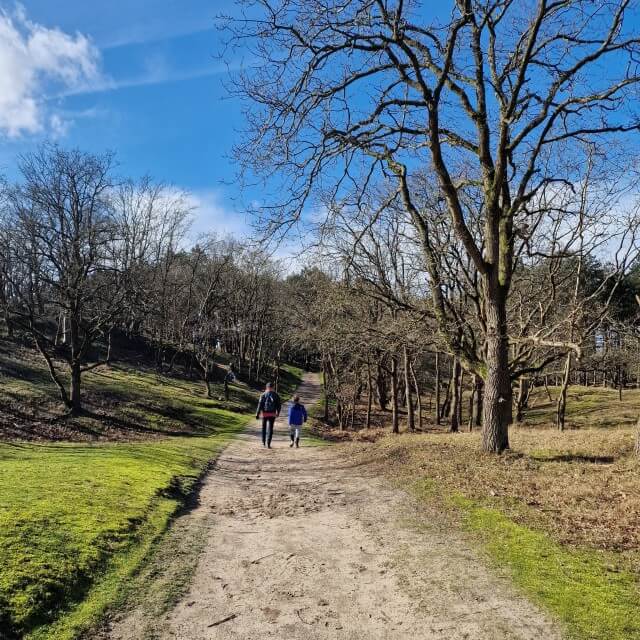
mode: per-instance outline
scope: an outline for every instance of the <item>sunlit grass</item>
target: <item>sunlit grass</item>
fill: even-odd
[[[127,550],[132,544],[139,543],[141,525],[150,519],[160,517],[157,528],[162,528],[170,516],[188,493],[207,462],[217,454],[232,434],[242,428],[247,418],[237,414],[232,421],[226,415],[224,428],[218,427],[216,436],[177,439],[150,443],[99,445],[0,445],[0,464],[3,472],[0,481],[0,602],[7,618],[2,622],[16,633],[23,633],[52,618],[60,605],[79,599],[114,554]]]
[[[205,469],[234,435],[243,429],[255,407],[256,393],[241,382],[232,386],[230,401],[224,400],[221,384],[214,385],[214,398],[206,398],[203,384],[196,380],[159,376],[155,372],[118,365],[97,370],[85,376],[86,395],[99,399],[110,417],[125,418],[132,430],[133,442],[26,443],[0,443],[0,637],[68,640],[94,625],[104,610],[120,597],[130,575],[137,570]],[[32,411],[37,411],[39,402],[56,405],[56,392],[37,363],[17,362],[25,373],[23,380],[3,376],[1,394],[3,401],[32,401]],[[90,415],[74,419],[79,426],[89,426],[100,436],[100,419]],[[285,374],[290,390],[300,382],[295,369]]]
[[[436,505],[446,519],[464,526],[500,569],[508,571],[521,590],[560,620],[572,638],[583,640],[640,640],[640,529],[637,515],[640,511],[640,461],[633,455],[640,391],[625,390],[621,404],[615,391],[597,388],[574,388],[569,398],[567,431],[552,429],[553,403],[549,403],[543,388],[538,391],[524,425],[514,425],[510,431],[511,450],[498,457],[480,452],[481,432],[386,435],[371,445],[354,444],[359,456],[379,463],[379,468],[402,486],[413,488],[421,499]],[[535,417],[539,426],[532,426],[531,415]]]
[[[477,535],[492,558],[498,565],[507,567],[516,584],[537,602],[553,613],[568,630],[571,636],[583,640],[630,640],[640,637],[640,594],[637,577],[631,571],[619,568],[610,562],[612,555],[566,547],[553,542],[547,534],[516,523],[497,510],[479,506],[472,501],[458,496],[453,499],[463,513],[466,527]]]

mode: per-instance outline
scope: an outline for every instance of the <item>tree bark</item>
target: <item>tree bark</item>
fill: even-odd
[[[71,373],[70,398],[70,410],[73,415],[76,415],[82,412],[81,389],[81,363],[75,359],[71,363]]]
[[[465,374],[464,370],[461,365],[459,369],[458,394],[457,411],[458,415],[457,420],[460,429],[463,422],[463,403],[464,381]]]
[[[492,296],[487,305],[487,311],[486,364],[487,368],[484,390],[483,403],[483,418],[482,449],[487,452],[500,453],[509,447],[508,429],[512,421],[512,392],[509,365],[509,346],[506,317],[506,305],[501,296]]]
[[[439,353],[440,352],[436,351],[435,356],[435,424],[440,426],[440,370]]]
[[[458,357],[454,358],[451,380],[452,381],[451,394],[451,402],[449,415],[450,421],[449,432],[459,432],[460,428],[460,395],[461,367]]]
[[[468,421],[468,431],[471,432],[473,431],[474,414],[475,401],[475,397],[477,392],[475,381],[475,375],[473,384],[469,398]]]
[[[371,372],[370,368],[370,364],[368,361],[367,366],[367,407],[365,428],[368,429],[371,427],[371,419],[373,399],[373,386]]]
[[[326,424],[329,420],[329,406],[328,383],[327,379],[328,375],[328,370],[325,359],[323,357],[323,402],[324,406],[323,419]]]
[[[409,431],[415,431],[415,420],[413,403],[410,367],[411,369],[409,354],[406,344],[403,349],[404,365],[405,395],[405,403],[407,414],[407,427]]]
[[[474,426],[481,427],[482,423],[482,415],[483,393],[483,382],[481,377],[475,374],[475,396],[474,419]]]
[[[398,406],[398,378],[397,371],[398,367],[397,358],[394,354],[391,358],[391,379],[392,395],[391,399],[392,403],[392,432],[395,434],[399,433]]]
[[[82,364],[81,359],[80,348],[80,329],[77,317],[73,311],[70,318],[70,342],[71,356],[70,361],[71,377],[70,394],[69,392],[70,404],[70,411],[74,416],[82,412],[81,388]]]
[[[454,385],[454,368],[453,363],[450,368],[450,372],[448,378],[447,385],[445,390],[444,399],[441,409],[440,414],[442,420],[446,417],[450,417],[451,403],[451,392]]]
[[[565,427],[566,407],[566,403],[569,385],[570,383],[570,377],[572,362],[572,353],[570,352],[566,356],[563,378],[557,402],[556,415],[556,425],[559,430],[563,431]]]
[[[524,411],[528,406],[529,388],[529,380],[523,376],[521,376],[518,382],[518,394],[516,404],[516,422],[520,423],[523,421]]]
[[[417,378],[413,364],[410,364],[410,369],[413,381],[416,397],[417,402],[418,422],[418,428],[421,432],[423,427],[422,404],[421,391],[418,383]]]
[[[388,399],[387,392],[387,388],[385,376],[383,367],[378,363],[377,367],[376,386],[378,403],[379,407],[383,411],[387,409]]]

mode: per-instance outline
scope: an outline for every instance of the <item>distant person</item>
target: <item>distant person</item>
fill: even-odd
[[[303,425],[307,420],[307,414],[305,406],[300,401],[300,397],[295,395],[289,408],[288,416],[290,440],[291,439],[290,447],[293,447],[295,442],[296,448],[299,447],[300,433]]]
[[[225,400],[229,400],[229,385],[234,382],[236,378],[235,373],[233,370],[233,366],[229,365],[228,371],[224,379],[224,394]]]
[[[271,447],[275,419],[279,416],[281,408],[281,401],[279,395],[274,391],[272,383],[267,383],[265,391],[260,397],[256,415],[256,419],[262,418],[262,438],[263,446]]]

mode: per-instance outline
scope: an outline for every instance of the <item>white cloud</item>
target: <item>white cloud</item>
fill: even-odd
[[[214,233],[219,236],[232,235],[240,239],[248,238],[252,233],[251,222],[245,214],[235,211],[224,203],[222,194],[216,190],[212,189],[192,192],[188,196],[189,204],[193,211],[193,223],[191,229],[191,237],[196,240],[198,236],[210,233]]]
[[[54,135],[61,135],[69,124],[59,115],[49,113],[44,101],[44,93],[52,87],[65,91],[76,91],[98,80],[100,76],[99,68],[100,56],[98,51],[86,36],[79,33],[69,35],[56,28],[49,28],[29,21],[22,7],[11,13],[0,11],[0,131],[11,137],[16,137],[25,133],[36,133],[49,128]]]
[[[67,89],[56,94],[56,99],[81,94],[94,94],[125,89],[180,82],[216,76],[242,68],[241,65],[212,64],[207,66],[188,69],[173,69],[166,65],[162,66],[159,62],[150,59],[145,62],[145,72],[127,77],[116,78],[104,76],[100,80],[90,84]]]
[[[220,190],[210,189],[191,192],[179,192],[186,193],[186,204],[192,210],[193,220],[188,239],[190,243],[196,243],[203,235],[214,234],[220,237],[231,236],[239,240],[259,243],[272,259],[278,261],[284,273],[291,273],[299,270],[309,259],[306,249],[308,239],[294,233],[280,242],[275,239],[265,245],[254,227],[255,220],[248,214],[237,211],[227,205],[224,201],[224,195]]]
[[[65,119],[58,114],[55,113],[50,116],[49,121],[49,125],[52,137],[56,139],[64,137],[67,133],[70,125],[70,121]]]

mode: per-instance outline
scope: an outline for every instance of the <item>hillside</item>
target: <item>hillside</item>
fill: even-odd
[[[161,376],[129,359],[86,373],[87,397],[91,398],[87,414],[73,419],[63,417],[53,384],[33,351],[2,341],[0,345],[0,433],[0,459],[3,471],[0,481],[0,630],[0,637],[66,638],[95,621],[101,612],[121,595],[124,586],[172,517],[184,504],[203,472],[232,436],[241,430],[254,409],[256,392],[242,382],[232,384],[229,402],[224,400],[221,383],[214,385],[214,399],[205,397],[202,384],[179,371],[173,376]],[[284,378],[284,392],[297,382],[297,370],[288,369]],[[64,622],[52,631],[45,625],[69,610]],[[73,611],[73,603],[85,598],[81,606]]]

